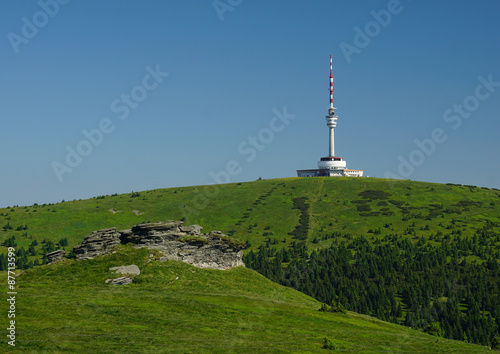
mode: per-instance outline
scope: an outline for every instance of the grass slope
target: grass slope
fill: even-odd
[[[376,231],[381,236],[392,233],[405,233],[428,237],[456,232],[469,237],[486,226],[500,233],[500,191],[491,189],[400,180],[369,178],[344,178],[291,178],[222,185],[187,187],[155,190],[66,202],[50,205],[38,205],[0,209],[0,242],[15,234],[18,245],[27,248],[33,239],[58,241],[65,236],[69,240],[69,248],[79,243],[93,230],[115,226],[119,228],[128,228],[137,223],[184,219],[187,224],[199,224],[205,227],[205,231],[220,230],[242,241],[250,241],[254,250],[269,237],[287,241],[281,245],[289,244],[292,240],[291,234],[302,221],[308,218],[308,243],[310,248],[329,245],[332,240],[321,241],[319,245],[312,245],[313,238],[337,232],[355,236]],[[386,196],[371,198],[369,192],[364,196],[359,193],[373,190],[387,192]],[[304,211],[297,209],[294,201],[301,197],[309,207]],[[5,225],[10,225],[13,229],[3,230]],[[26,226],[27,230],[15,230]]]
[[[150,257],[151,252],[145,249],[137,250],[127,246],[120,246],[117,253],[86,261],[65,260],[56,264],[33,268],[17,277],[16,327],[17,333],[15,351],[105,352],[190,352],[194,353],[323,352],[322,343],[324,337],[328,337],[338,350],[361,353],[379,352],[444,353],[474,353],[487,352],[487,348],[444,339],[438,339],[427,334],[353,313],[342,314],[324,313],[318,311],[320,304],[315,300],[297,291],[275,284],[252,270],[241,267],[225,271],[195,268],[185,263],[173,261],[159,262]],[[116,277],[107,268],[127,264],[137,264],[142,271],[132,284],[116,287],[104,283],[106,279]],[[6,300],[0,307],[3,313],[7,312]],[[4,342],[1,350],[8,351],[10,347]]]

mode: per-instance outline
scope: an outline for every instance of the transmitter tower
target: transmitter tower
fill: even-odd
[[[333,83],[333,74],[332,55],[330,55],[330,78],[329,76],[330,84],[329,88],[330,98],[330,105],[328,109],[328,115],[325,116],[327,126],[329,129],[329,152],[328,156],[320,158],[318,165],[318,169],[308,170],[297,170],[298,177],[308,177],[323,176],[338,177],[342,176],[361,177],[363,176],[363,170],[357,170],[347,169],[345,160],[341,157],[335,156],[335,141],[334,137],[335,129],[337,125],[338,117],[335,113],[336,109],[333,104],[333,90],[334,92]]]

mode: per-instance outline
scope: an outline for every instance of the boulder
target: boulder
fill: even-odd
[[[49,264],[54,263],[63,259],[65,255],[65,251],[63,250],[57,250],[46,254],[46,256],[49,262]]]
[[[168,239],[173,240],[185,234],[181,233],[179,227],[183,225],[183,222],[179,221],[165,221],[158,223],[148,223],[136,225],[130,230],[121,231],[121,241],[123,244],[130,243],[145,245],[153,245],[161,243]]]
[[[136,235],[151,235],[157,233],[176,232],[180,231],[179,227],[183,226],[183,221],[175,221],[169,220],[164,222],[154,223],[149,223],[141,224],[137,225],[132,228],[132,232]]]
[[[138,275],[140,274],[140,270],[138,266],[136,265],[131,265],[127,266],[120,266],[109,268],[110,271],[114,271],[116,273],[126,275]]]
[[[104,254],[108,253],[121,243],[120,237],[121,235],[116,228],[108,228],[92,232],[89,236],[88,235],[80,245],[75,246],[73,250],[75,254],[77,259],[81,260],[86,259],[91,259]]]
[[[120,278],[110,279],[106,280],[106,283],[110,283],[112,285],[123,285],[128,284],[132,282],[132,279],[128,277],[118,277]]]

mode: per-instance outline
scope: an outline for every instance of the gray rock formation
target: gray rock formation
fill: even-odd
[[[132,282],[132,279],[128,277],[121,277],[113,279],[108,279],[104,282],[109,283],[112,285],[123,285],[128,284]]]
[[[73,250],[75,254],[77,259],[81,260],[86,259],[91,259],[101,255],[109,253],[113,249],[119,244],[121,243],[120,238],[121,234],[117,230],[116,228],[109,228],[92,232],[90,235],[85,238],[82,244],[75,246]]]
[[[122,285],[127,284],[132,282],[135,275],[139,275],[140,274],[140,270],[138,266],[134,265],[131,265],[127,266],[122,266],[112,267],[108,270],[113,271],[118,274],[125,275],[125,276],[120,277],[113,279],[108,279],[104,282],[106,283],[110,283],[112,285]]]
[[[192,225],[186,226],[182,225],[179,227],[180,231],[188,234],[189,235],[196,235],[200,234],[203,227],[199,225],[195,224],[196,225]]]
[[[49,264],[54,263],[63,259],[65,254],[65,251],[63,250],[57,250],[46,254]]]
[[[201,268],[227,269],[238,266],[244,266],[241,250],[244,248],[244,244],[228,237],[220,231],[213,231],[207,234],[201,234],[202,227],[198,225],[184,226],[182,221],[166,221],[158,223],[151,223],[136,225],[132,229],[119,231],[114,228],[96,231],[90,235],[79,245],[73,249],[78,259],[88,259],[111,252],[116,245],[121,244],[133,243],[136,248],[144,248],[159,250],[163,255],[159,260],[180,260]]]
[[[114,271],[116,273],[124,275],[138,275],[140,274],[140,270],[138,266],[136,265],[131,265],[127,266],[120,266],[109,268],[110,271]]]
[[[213,231],[208,234],[182,236],[173,240],[167,240],[162,243],[148,246],[137,245],[136,247],[147,247],[161,250],[166,255],[159,260],[180,260],[200,268],[227,269],[239,266],[244,266],[242,259],[242,253],[240,250],[245,247],[241,244],[237,243],[219,231]]]

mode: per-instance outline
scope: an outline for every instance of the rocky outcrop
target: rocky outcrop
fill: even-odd
[[[196,235],[200,234],[203,227],[199,226],[201,225],[193,225],[185,226],[183,225],[179,226],[180,231],[188,234],[189,235]]]
[[[128,266],[123,266],[113,267],[109,268],[110,271],[114,271],[116,273],[124,275],[138,275],[140,274],[140,270],[138,266],[136,265],[130,265]]]
[[[92,232],[89,236],[87,236],[81,244],[74,247],[73,250],[77,259],[81,260],[86,259],[91,259],[104,254],[108,253],[121,243],[120,238],[121,234],[117,230],[116,228],[108,228]]]
[[[132,279],[128,277],[121,277],[113,279],[108,279],[104,282],[109,283],[112,285],[123,285],[128,284],[132,282]]]
[[[57,250],[46,254],[47,259],[49,264],[57,262],[63,259],[65,254],[65,251],[63,250]]]
[[[132,243],[137,248],[144,248],[159,250],[162,255],[160,260],[180,260],[201,268],[227,269],[238,266],[244,266],[241,250],[244,248],[244,244],[229,237],[219,231],[213,231],[207,234],[201,234],[201,225],[191,225],[185,226],[182,221],[165,221],[158,223],[149,223],[137,225],[128,230],[117,231],[117,229],[113,228],[96,231],[85,238],[81,245],[76,246],[73,251],[78,259],[90,259],[100,255],[109,253],[120,243],[125,244]]]
[[[242,254],[240,250],[245,247],[241,244],[230,238],[219,231],[213,231],[208,234],[198,236],[195,234],[178,237],[177,239],[163,241],[162,243],[151,245],[137,245],[137,247],[146,247],[160,250],[166,255],[159,260],[173,259],[171,260],[181,260],[200,268],[228,269],[239,266],[244,266],[242,259]]]
[[[110,283],[112,285],[124,285],[132,282],[135,275],[139,275],[140,274],[140,270],[138,266],[136,265],[131,265],[127,266],[122,266],[112,267],[108,269],[118,274],[124,275],[124,276],[112,279],[108,279],[104,282],[106,283]]]

